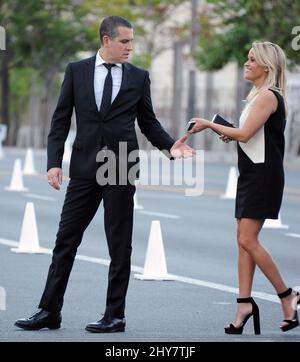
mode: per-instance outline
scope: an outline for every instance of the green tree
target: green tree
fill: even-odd
[[[249,84],[244,82],[242,69],[252,42],[257,41],[270,41],[276,43],[282,47],[287,55],[288,65],[291,68],[295,65],[300,63],[300,52],[293,50],[291,45],[293,37],[292,32],[293,27],[300,24],[300,1],[287,0],[283,1],[279,0],[231,0],[227,1],[219,0],[207,0],[207,5],[206,10],[202,13],[200,21],[201,31],[198,50],[194,56],[197,64],[200,69],[211,71],[220,69],[229,62],[236,62],[238,66],[236,92],[236,101],[235,118],[237,119],[242,107],[242,101],[248,91]]]
[[[28,89],[30,89],[31,81],[33,74],[34,70],[31,68],[16,67],[11,69],[10,74],[10,131],[8,137],[7,144],[11,145],[15,145],[17,141],[18,133],[21,123],[22,117],[28,117]]]
[[[200,68],[207,70],[215,70],[221,68],[230,61],[236,61],[241,68],[247,58],[247,54],[253,41],[266,40],[276,43],[282,47],[286,53],[290,67],[300,63],[300,52],[292,49],[291,45],[293,37],[292,32],[293,27],[300,24],[300,2],[292,0],[267,0],[263,1],[257,0],[232,0],[228,1],[218,0],[207,0],[207,3],[211,5],[208,12],[202,16],[201,33],[199,44],[199,50],[196,55],[196,59]]]
[[[116,15],[124,17],[134,24],[135,36],[135,49],[133,57],[131,61],[135,64],[144,68],[150,68],[153,58],[166,49],[172,46],[172,42],[163,44],[160,40],[160,35],[168,33],[171,37],[178,34],[181,28],[172,22],[172,25],[166,25],[166,23],[172,16],[177,7],[185,2],[181,0],[113,0],[109,1],[97,0],[85,0],[82,5],[86,11],[92,13],[95,21],[92,27],[96,35],[98,33],[99,21],[103,18],[109,15]]]
[[[84,11],[79,2],[64,0],[29,0],[25,2],[21,0],[12,0],[0,3],[1,16],[0,20],[5,26],[8,40],[7,45],[7,50],[1,60],[2,100],[2,120],[9,124],[8,102],[10,98],[9,75],[10,70],[17,67],[30,67],[35,70],[32,74],[30,89],[41,94],[41,113],[37,115],[37,107],[33,108],[29,119],[35,118],[41,125],[42,130],[46,129],[48,118],[49,98],[53,89],[55,76],[65,63],[67,58],[72,57],[80,50],[87,50],[94,39],[91,35],[89,26],[88,15]],[[37,89],[38,79],[43,79],[42,89]],[[45,134],[41,134],[41,138],[45,139]]]
[[[176,0],[162,0],[136,1],[114,0],[109,2],[105,0],[84,0],[80,1],[62,0],[26,0],[12,0],[4,2],[0,0],[0,24],[5,26],[8,36],[7,51],[1,53],[2,112],[1,120],[9,124],[9,108],[11,111],[18,106],[18,102],[9,107],[8,101],[12,99],[9,77],[11,71],[15,68],[32,68],[30,79],[31,83],[28,87],[29,119],[32,129],[38,127],[42,133],[38,136],[32,132],[32,145],[44,146],[51,116],[51,102],[55,88],[55,81],[59,73],[68,61],[73,60],[80,56],[82,51],[95,51],[99,46],[99,39],[98,30],[100,21],[104,17],[112,14],[124,16],[134,23],[135,27],[136,43],[138,43],[136,55],[133,59],[134,64],[149,68],[154,56],[166,46],[158,42],[156,35],[164,29],[164,22],[168,19],[172,12],[182,1]],[[15,110],[14,114],[24,116],[23,112],[19,112]],[[9,137],[10,141],[15,139],[15,130],[13,137]]]

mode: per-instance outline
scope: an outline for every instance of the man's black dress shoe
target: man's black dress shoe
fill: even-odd
[[[42,309],[35,313],[27,319],[23,318],[24,319],[20,319],[15,322],[15,326],[16,326],[25,330],[38,330],[43,328],[56,329],[60,328],[62,318],[61,317],[61,312],[59,312],[55,313],[46,311]]]
[[[117,318],[110,318],[108,319],[103,317],[102,319],[97,322],[93,323],[89,323],[86,327],[85,330],[95,333],[107,333],[120,332],[124,332],[125,330],[125,318],[121,319]]]

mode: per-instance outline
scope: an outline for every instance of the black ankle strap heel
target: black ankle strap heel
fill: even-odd
[[[254,304],[252,303],[256,304],[253,298],[251,297],[247,297],[249,298],[238,298],[236,299],[237,303],[249,303]]]
[[[287,290],[281,293],[278,293],[278,297],[281,299],[282,299],[290,295],[292,292],[293,291],[292,288],[288,288]]]
[[[285,319],[282,321],[287,323],[286,325],[280,326],[280,329],[284,332],[288,331],[298,326],[299,324],[298,314],[297,309],[297,305],[300,304],[300,296],[299,292],[294,291],[296,300],[295,307],[294,315],[293,319],[289,320]],[[293,289],[292,288],[288,288],[287,290],[281,293],[278,293],[278,297],[281,299],[282,299],[292,294],[293,293]],[[294,306],[292,303],[292,307],[294,308]]]
[[[239,327],[234,326],[232,323],[227,327],[225,327],[225,333],[228,334],[241,334],[243,333],[243,329],[246,324],[246,323],[251,316],[253,316],[254,329],[254,333],[257,335],[261,334],[260,328],[260,324],[259,309],[257,305],[252,297],[248,297],[250,298],[237,298],[237,303],[251,303],[252,305],[252,312],[247,315],[244,319],[242,323]]]

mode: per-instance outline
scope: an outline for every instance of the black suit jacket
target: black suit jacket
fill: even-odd
[[[107,114],[101,117],[96,105],[94,93],[94,72],[96,55],[90,58],[75,62],[69,63],[66,69],[57,106],[53,115],[50,132],[48,136],[48,145],[47,149],[48,157],[47,171],[53,167],[61,167],[65,143],[70,127],[73,110],[75,107],[77,131],[71,158],[69,174],[71,178],[84,179],[94,178],[97,170],[96,156],[99,150],[105,145],[111,150],[118,153],[119,142],[127,142],[128,152],[139,149],[135,129],[135,122],[136,118],[142,132],[153,145],[161,150],[169,150],[175,142],[162,127],[155,115],[152,106],[149,73],[128,63],[123,64],[122,80],[120,90]]]

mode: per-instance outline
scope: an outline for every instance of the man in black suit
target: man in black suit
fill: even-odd
[[[92,332],[117,332],[125,330],[125,298],[129,281],[135,185],[132,180],[116,177],[119,181],[114,185],[102,183],[98,176],[97,168],[104,165],[102,153],[114,151],[118,160],[125,157],[118,157],[118,146],[122,142],[127,144],[127,153],[138,149],[135,127],[135,118],[142,132],[152,144],[161,150],[170,151],[173,156],[181,156],[185,153],[190,155],[195,152],[188,146],[184,144],[185,138],[175,142],[162,127],[156,118],[152,107],[149,76],[148,72],[126,63],[132,50],[133,32],[132,26],[126,19],[116,16],[109,16],[103,20],[100,26],[101,49],[93,57],[68,64],[56,109],[53,116],[48,141],[48,183],[58,190],[62,181],[62,171],[61,167],[65,143],[70,127],[72,112],[75,107],[77,128],[70,165],[70,179],[62,211],[56,242],[44,292],[39,304],[40,310],[29,318],[16,321],[15,325],[26,330],[36,330],[46,327],[52,329],[60,328],[63,299],[69,277],[77,250],[80,244],[85,230],[93,218],[103,198],[105,229],[111,262],[109,269],[106,309],[103,318],[97,322],[88,324],[85,329]],[[117,166],[116,173],[120,177],[120,170]],[[127,166],[135,164],[126,160]]]

